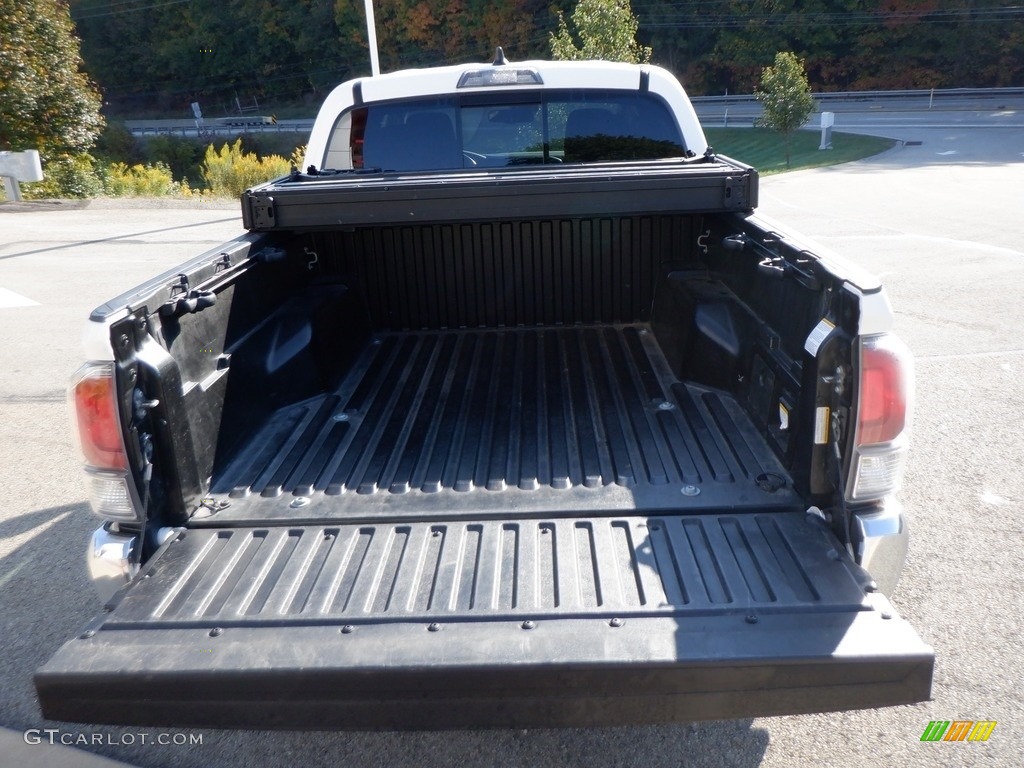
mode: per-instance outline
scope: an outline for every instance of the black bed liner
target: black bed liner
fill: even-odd
[[[399,515],[444,519],[478,516],[583,511],[749,509],[799,508],[800,502],[777,458],[730,394],[676,381],[648,325],[386,333],[374,338],[338,390],[279,410],[213,481],[211,499],[232,504],[202,524],[218,525],[227,520],[371,519]]]
[[[309,728],[425,728],[593,725],[787,714],[916,702],[929,698],[933,655],[818,521],[797,511],[753,514],[404,523],[203,529],[181,532],[77,639],[69,641],[35,676],[43,713],[48,719],[157,726]]]

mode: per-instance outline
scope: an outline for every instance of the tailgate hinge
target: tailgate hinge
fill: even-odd
[[[852,521],[850,512],[846,500],[846,488],[843,470],[843,464],[840,443],[840,435],[844,432],[838,408],[832,408],[829,430],[830,434],[826,459],[835,491],[834,527],[843,545],[848,546],[852,543],[851,529]]]

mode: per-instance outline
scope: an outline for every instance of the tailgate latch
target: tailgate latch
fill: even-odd
[[[738,178],[730,176],[724,180],[723,195],[723,207],[727,210],[744,210],[749,208],[747,190],[747,178],[744,177]]]
[[[275,213],[274,198],[271,196],[250,196],[250,201],[252,216],[252,229],[259,230],[266,230],[273,229],[275,225]]]

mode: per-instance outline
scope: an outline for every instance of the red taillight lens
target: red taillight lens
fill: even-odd
[[[908,423],[912,377],[910,356],[905,346],[895,337],[884,335],[865,338],[861,346],[858,412],[857,446],[882,444],[894,441],[902,434]]]
[[[117,409],[113,373],[109,365],[95,365],[82,368],[72,385],[72,394],[77,421],[80,444],[86,463],[94,468],[118,470],[126,469],[127,462],[123,445]]]

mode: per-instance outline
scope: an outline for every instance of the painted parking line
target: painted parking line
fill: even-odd
[[[7,308],[37,306],[39,303],[28,298],[0,286],[0,309]]]

